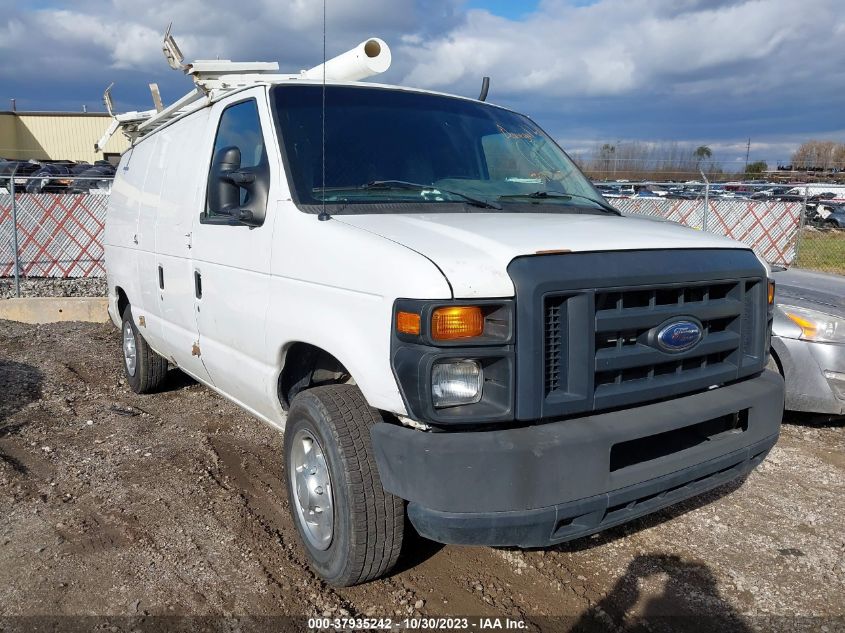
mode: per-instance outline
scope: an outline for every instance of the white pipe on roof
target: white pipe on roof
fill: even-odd
[[[357,81],[386,71],[390,66],[392,58],[388,44],[379,38],[369,38],[354,48],[333,58],[325,63],[301,72],[301,77],[306,79],[323,80],[323,71],[325,65],[325,79],[331,81]]]

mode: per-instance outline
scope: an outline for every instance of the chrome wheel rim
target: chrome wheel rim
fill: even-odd
[[[134,376],[136,371],[137,361],[137,350],[135,338],[131,322],[127,321],[123,325],[123,351],[125,364],[127,372],[130,376]]]
[[[302,429],[297,431],[293,439],[289,465],[290,477],[294,487],[292,502],[296,505],[297,514],[305,536],[310,544],[318,550],[325,550],[330,546],[333,533],[333,498],[330,475],[323,450],[316,438],[308,430]]]

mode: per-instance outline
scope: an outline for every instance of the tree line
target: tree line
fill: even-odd
[[[711,180],[760,178],[770,169],[767,161],[757,160],[750,162],[738,171],[725,171],[721,165],[713,159],[713,152],[709,146],[702,145],[695,147],[675,142],[655,143],[635,141],[622,143],[598,143],[590,150],[571,153],[573,159],[589,177],[598,180],[701,180],[701,171]],[[804,171],[807,178],[814,179],[823,178],[836,180],[845,177],[845,143],[833,141],[810,140],[802,144],[792,155],[790,165],[777,164],[779,172]],[[772,179],[784,179],[786,175],[769,174]]]
[[[802,144],[792,155],[792,168],[796,170],[831,171],[840,171],[845,170],[845,143],[833,141],[811,140]]]
[[[725,172],[713,159],[712,149],[705,144],[694,148],[677,142],[653,143],[635,141],[615,144],[597,144],[592,151],[572,154],[574,160],[589,177],[600,180],[654,180],[661,179],[684,180],[693,179],[700,180],[703,171],[709,179],[719,179],[725,177]]]

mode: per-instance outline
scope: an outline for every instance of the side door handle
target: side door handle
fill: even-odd
[[[202,282],[201,273],[198,271],[194,271],[194,276],[195,296],[198,300],[202,298]]]
[[[158,281],[159,287],[162,291],[164,288],[164,273],[163,266],[159,264],[158,269]]]

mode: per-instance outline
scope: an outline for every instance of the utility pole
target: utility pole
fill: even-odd
[[[745,164],[745,172],[747,175],[747,170],[749,161],[750,149],[751,139],[749,138],[747,142],[747,146]]]
[[[613,152],[613,180],[615,181],[617,177],[617,153],[618,145],[619,141],[617,141],[617,145],[613,147],[612,154]]]

